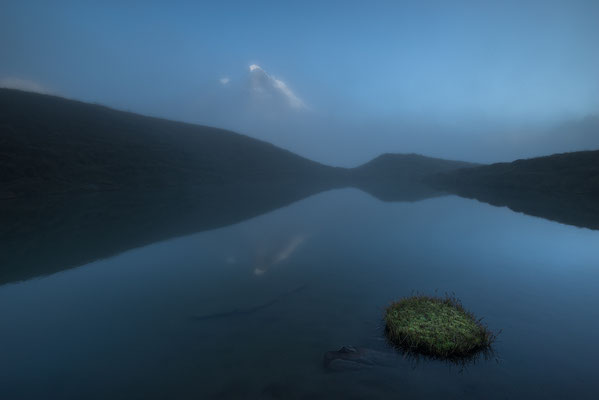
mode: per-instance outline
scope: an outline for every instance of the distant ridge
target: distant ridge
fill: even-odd
[[[401,154],[385,153],[362,165],[353,169],[355,176],[372,177],[379,179],[390,179],[404,181],[421,181],[428,176],[444,172],[448,172],[463,168],[469,168],[481,165],[462,161],[456,161],[430,157],[412,153],[410,154]]]
[[[440,190],[454,193],[467,198],[473,198],[497,206],[506,206],[513,210],[571,225],[593,229],[599,229],[599,151],[581,151],[520,160],[508,163],[499,163],[467,169],[462,169],[440,174],[429,179],[432,185]]]
[[[89,192],[111,190],[170,187],[170,186],[281,180],[330,179],[341,170],[317,163],[268,143],[226,130],[149,117],[53,96],[10,89],[0,89],[0,199],[46,193]]]
[[[393,165],[396,160],[409,176],[409,168],[444,161],[413,155],[388,155],[354,169],[336,168],[317,163],[267,143],[225,130],[153,118],[53,96],[0,88],[0,266],[0,284],[18,281],[61,271],[155,242],[236,223],[287,205],[317,193],[334,188],[356,186],[385,201],[414,201],[438,195],[436,191],[422,184],[407,184],[394,178]]]
[[[395,181],[402,184],[420,182],[425,176],[475,165],[463,162],[438,159],[412,154],[384,154],[361,166],[351,169],[331,167],[310,160],[266,142],[227,130],[150,117],[59,97],[10,89],[0,89],[0,199],[36,195],[148,189],[154,190],[172,187],[189,187],[218,184],[281,182],[314,182],[320,189],[349,186],[355,186],[375,194],[379,198],[398,200],[431,195],[431,189],[412,191],[402,186],[399,192],[380,187],[382,180],[389,184]]]
[[[437,182],[442,186],[453,191],[461,191],[491,189],[495,191],[520,191],[548,193],[555,193],[571,195],[599,195],[599,151],[580,151],[519,160],[507,163],[497,163],[478,167],[447,172],[439,176]]]
[[[568,153],[506,163],[483,165],[433,158],[415,154],[384,154],[356,168],[335,168],[314,162],[267,143],[225,130],[158,119],[52,96],[0,88],[0,266],[0,285],[60,271],[154,242],[237,223],[332,188],[357,187],[384,201],[417,201],[451,193],[576,226],[599,229],[599,151]]]

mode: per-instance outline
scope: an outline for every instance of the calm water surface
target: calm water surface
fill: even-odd
[[[326,192],[236,224],[156,243],[52,275],[0,286],[0,399],[233,399],[240,398],[321,399],[434,398],[459,399],[596,399],[599,392],[597,361],[599,357],[599,232],[560,224],[454,196],[438,197],[412,203],[383,202],[353,188]],[[383,339],[382,313],[389,301],[418,292],[432,294],[454,292],[465,306],[484,319],[492,330],[501,331],[493,356],[462,368],[438,361],[405,359],[394,355]],[[396,359],[395,366],[331,373],[323,367],[323,353],[349,344],[385,352]]]

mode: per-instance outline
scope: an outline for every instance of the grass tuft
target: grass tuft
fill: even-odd
[[[393,303],[387,308],[385,313],[386,333],[389,341],[403,351],[410,353],[427,355],[443,359],[453,359],[468,358],[474,356],[481,351],[489,350],[496,337],[484,324],[471,313],[464,309],[460,301],[454,297],[449,296],[441,297],[433,297],[422,295],[418,295],[401,299]]]

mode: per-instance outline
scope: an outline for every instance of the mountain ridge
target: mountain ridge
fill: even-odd
[[[197,184],[280,179],[325,179],[338,173],[337,169],[310,160],[266,142],[227,130],[150,117],[59,97],[0,88],[0,197],[16,197],[27,194],[77,192],[101,190],[116,190],[124,188],[163,187],[181,184]]]
[[[228,130],[146,116],[46,94],[33,93],[12,89],[0,89],[0,199],[34,195],[165,188],[184,185],[227,184],[239,182],[306,181],[328,182],[329,187],[357,186],[361,187],[373,180],[405,178],[406,174],[411,174],[412,181],[419,180],[427,173],[446,171],[471,164],[416,155],[385,154],[355,168],[332,167],[313,161],[264,141]]]
[[[505,206],[515,211],[575,226],[599,230],[599,150],[562,153],[528,159],[522,159],[507,163],[498,163],[466,169],[461,169],[439,174],[428,179],[430,184],[439,190],[453,193],[465,198],[475,199],[496,206]]]
[[[436,181],[440,186],[453,191],[462,191],[471,188],[494,188],[494,190],[513,191],[535,191],[540,192],[599,196],[599,150],[567,152],[526,159],[520,159],[510,162],[503,162],[446,172],[437,176]]]

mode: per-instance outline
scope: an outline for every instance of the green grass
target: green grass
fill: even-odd
[[[429,355],[434,357],[446,359],[471,357],[481,351],[489,349],[496,336],[471,314],[465,310],[457,299],[449,296],[442,298],[419,295],[402,299],[391,304],[387,309],[385,314],[386,332],[388,339],[396,346],[402,350],[412,353]]]

